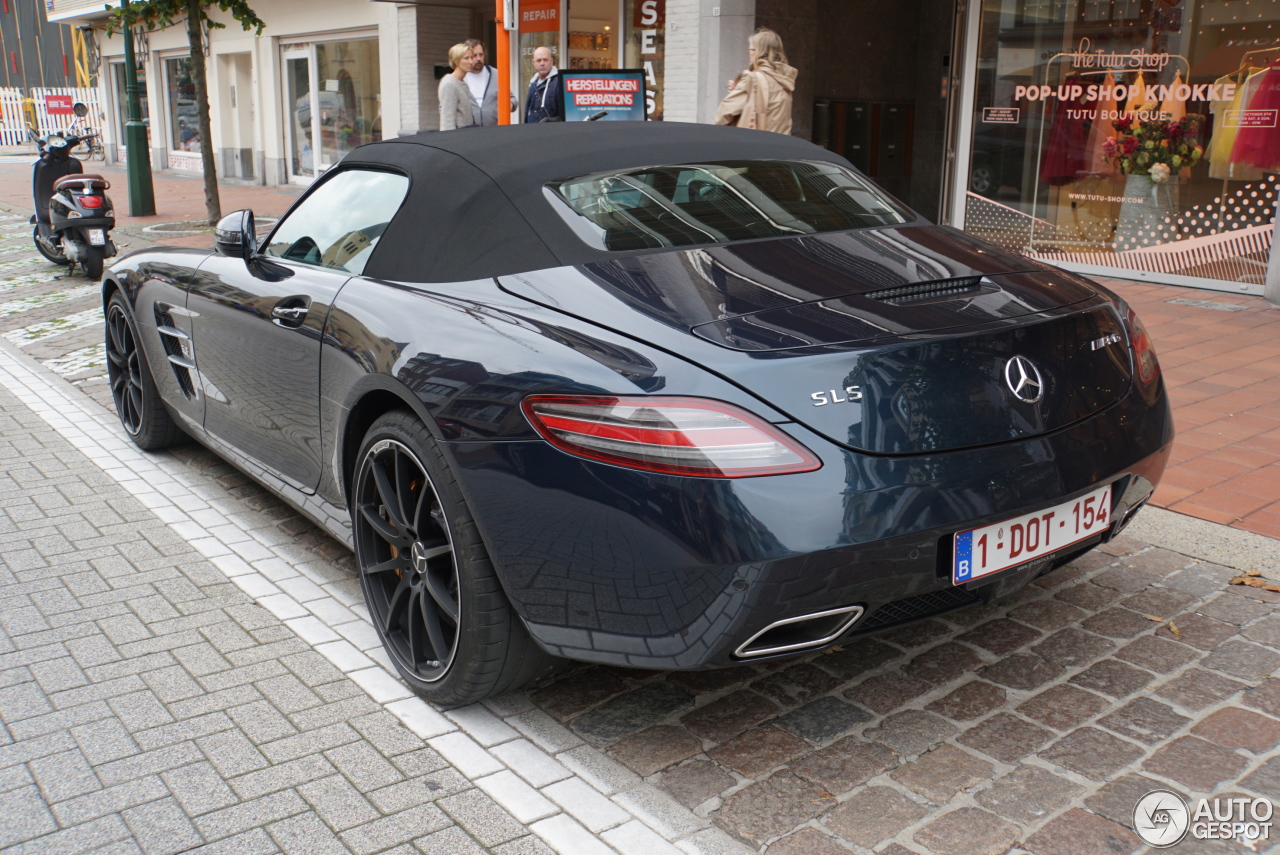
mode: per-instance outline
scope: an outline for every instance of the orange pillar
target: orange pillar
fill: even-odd
[[[510,31],[506,29],[504,18],[504,0],[495,0],[496,10],[496,66],[498,77],[498,125],[510,125],[510,112],[509,108],[511,91],[510,80]]]

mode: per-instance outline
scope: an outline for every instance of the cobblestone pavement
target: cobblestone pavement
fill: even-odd
[[[727,835],[559,725],[522,694],[441,714],[408,692],[390,671],[352,575],[304,530],[287,524],[297,519],[203,452],[145,456],[129,444],[113,415],[5,348],[0,349],[0,833],[4,853],[247,853],[495,855],[713,855],[746,851]]]
[[[1273,593],[1227,585],[1233,564],[1280,577],[1280,542],[1158,510],[1146,510],[1126,536],[997,605],[976,607],[806,659],[718,672],[658,673],[582,667],[543,687],[443,715],[410,696],[387,672],[343,549],[214,455],[193,445],[154,455],[139,454],[123,440],[112,415],[20,358],[0,351],[0,376],[21,400],[0,394],[4,440],[0,486],[0,554],[11,576],[0,579],[0,847],[28,840],[26,852],[66,851],[178,852],[211,840],[213,851],[468,851],[593,853],[764,852],[775,855],[848,853],[1124,853],[1140,849],[1129,818],[1137,797],[1159,783],[1184,793],[1255,794],[1280,800],[1280,686],[1270,679],[1280,665],[1280,623]],[[83,279],[60,283],[28,261],[0,275],[45,277],[34,287],[20,278],[0,318],[6,339],[102,402],[106,396],[91,357],[68,358],[101,340],[101,314]],[[0,219],[0,259],[26,241],[24,224]],[[1172,852],[1245,852],[1241,845],[1185,842]],[[230,741],[266,765],[241,768]]]

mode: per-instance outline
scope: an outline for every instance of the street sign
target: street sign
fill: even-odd
[[[73,106],[74,102],[73,96],[69,95],[57,95],[49,94],[45,96],[45,103],[46,111],[51,115],[70,115],[74,114]]]

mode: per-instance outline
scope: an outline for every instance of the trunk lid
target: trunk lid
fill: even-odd
[[[652,343],[686,357],[747,389],[781,412],[834,441],[857,450],[886,454],[924,453],[1003,442],[1054,431],[1092,415],[1122,397],[1131,382],[1125,331],[1111,304],[1083,281],[946,228],[928,226],[822,235],[626,257],[617,261],[501,278],[501,287],[519,296]]]

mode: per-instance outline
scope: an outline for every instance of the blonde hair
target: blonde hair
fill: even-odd
[[[774,31],[765,27],[760,27],[749,39],[749,46],[755,50],[755,54],[751,64],[751,70],[755,70],[757,63],[763,60],[767,60],[775,64],[787,64],[787,59],[780,36]]]
[[[472,51],[471,46],[465,43],[459,43],[451,47],[448,52],[448,60],[451,68],[457,69],[459,65],[467,54]]]

